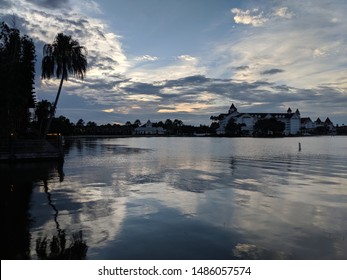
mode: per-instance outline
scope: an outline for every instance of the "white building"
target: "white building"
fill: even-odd
[[[312,118],[306,117],[305,118],[301,118],[301,129],[304,130],[311,130],[315,128],[315,124],[314,123],[311,119]]]
[[[254,126],[257,121],[263,119],[267,119],[274,118],[279,121],[283,122],[285,125],[284,135],[295,135],[299,133],[301,125],[300,118],[300,113],[298,109],[293,114],[290,108],[288,109],[286,113],[239,113],[236,107],[232,104],[227,114],[221,114],[222,118],[219,122],[219,128],[215,129],[217,134],[222,135],[226,133],[225,130],[228,123],[233,118],[236,124],[245,124],[241,129],[244,134],[252,135],[254,130]]]
[[[135,128],[135,134],[138,135],[163,135],[165,134],[165,130],[161,127],[153,127],[151,122],[149,119],[145,125],[141,127]]]
[[[318,133],[322,133],[335,134],[336,132],[336,128],[329,118],[327,118],[323,123],[318,117],[317,120],[313,122],[310,118],[301,118],[301,131],[305,136],[305,134]]]

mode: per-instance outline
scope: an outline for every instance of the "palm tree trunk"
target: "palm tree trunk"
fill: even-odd
[[[49,118],[44,132],[43,137],[45,139],[49,131],[51,124],[52,120],[54,117],[57,105],[60,95],[63,83],[65,77],[64,73],[61,78],[60,84],[58,90],[55,101],[51,110],[50,114],[50,118]]]

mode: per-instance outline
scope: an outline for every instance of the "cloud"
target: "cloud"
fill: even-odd
[[[69,0],[28,0],[28,2],[30,2],[38,6],[39,6],[52,9],[64,8],[68,8],[70,3],[69,4]]]
[[[37,73],[40,73],[40,64],[43,44],[52,42],[57,32],[64,32],[77,39],[88,51],[88,69],[86,78],[82,81],[71,78],[64,84],[60,110],[76,118],[90,119],[103,123],[139,119],[157,121],[169,118],[179,118],[188,124],[210,123],[209,116],[226,112],[233,101],[241,111],[286,111],[287,107],[298,107],[303,114],[312,118],[328,116],[332,119],[336,116],[345,116],[345,107],[347,96],[347,39],[340,34],[346,34],[347,21],[342,11],[347,10],[347,4],[342,1],[335,1],[333,6],[331,0],[318,0],[320,5],[310,6],[304,1],[299,2],[279,1],[275,7],[257,2],[258,7],[248,7],[243,10],[235,8],[231,15],[238,24],[233,29],[232,34],[215,41],[215,45],[209,42],[207,51],[193,56],[182,50],[182,55],[175,55],[168,58],[148,54],[140,56],[128,55],[123,49],[122,42],[123,38],[110,30],[109,26],[98,16],[91,16],[93,4],[97,8],[97,3],[88,0],[90,8],[83,10],[79,1],[69,0],[69,9],[59,8],[59,3],[50,3],[51,7],[45,7],[44,1],[29,2],[21,0],[1,1],[12,8],[10,16],[9,10],[0,5],[0,16],[10,18],[12,13],[16,13],[16,23],[23,32],[34,39],[37,49]],[[58,86],[57,81],[53,80],[41,82],[37,80],[36,91],[40,98],[53,99]],[[77,104],[72,111],[69,99]]]
[[[122,48],[121,37],[114,33],[109,31],[107,25],[102,21],[79,12],[80,3],[69,1],[69,10],[57,9],[65,3],[58,1],[35,1],[35,3],[18,0],[11,2],[12,6],[12,11],[16,16],[17,24],[23,33],[28,35],[33,38],[36,44],[37,52],[37,72],[40,73],[40,64],[43,44],[53,42],[54,38],[58,32],[63,32],[78,40],[81,45],[86,47],[88,52],[88,66],[86,78],[83,82],[83,86],[87,90],[78,94],[87,96],[91,94],[95,94],[95,87],[103,87],[107,82],[111,84],[118,80],[121,75],[126,72],[129,66],[128,60]],[[41,83],[38,79],[36,84],[37,92],[50,90],[45,85],[50,83]],[[71,79],[64,86],[72,89],[74,85],[81,85],[81,81]],[[8,11],[0,7],[0,15],[6,16]],[[50,8],[55,7],[54,11],[45,6],[49,2]],[[93,1],[87,1],[91,6]],[[56,86],[57,81],[52,85]]]
[[[108,109],[101,110],[104,112],[107,113],[113,113],[114,111],[114,109],[112,108]]]
[[[235,23],[254,26],[255,27],[263,26],[266,23],[277,18],[289,19],[293,18],[294,14],[290,11],[288,7],[279,7],[273,9],[273,12],[268,12],[266,16],[263,11],[261,11],[257,8],[242,10],[238,8],[235,8],[231,9],[231,13],[234,14],[233,20],[234,18]]]
[[[140,82],[129,79],[120,80],[112,86],[95,85],[93,89],[79,85],[68,89],[69,94],[82,97],[97,108],[101,106],[100,110],[108,115],[101,115],[106,123],[109,115],[109,122],[116,121],[122,123],[124,119],[129,120],[139,119],[143,121],[148,119],[155,121],[178,118],[187,124],[208,124],[210,116],[226,112],[233,101],[241,112],[266,112],[270,111],[279,112],[285,112],[288,107],[298,108],[304,116],[309,116],[313,118],[330,116],[332,120],[343,113],[346,100],[345,93],[337,90],[332,86],[327,85],[316,89],[303,89],[261,81],[249,82],[245,81],[241,82],[233,79],[226,79],[208,78],[203,75],[195,75],[177,79],[171,79],[154,82]],[[77,112],[84,113],[82,110]]]
[[[38,8],[42,8],[47,9],[51,11],[55,10],[60,11],[66,10],[70,11],[72,10],[79,13],[84,14],[90,13],[93,14],[100,14],[101,12],[98,3],[92,0],[84,0],[82,6],[80,1],[76,0],[26,0],[26,3],[27,2],[34,5]]]
[[[235,67],[236,70],[239,71],[249,70],[251,68],[248,66],[238,66],[240,67]]]
[[[120,86],[119,91],[123,91],[124,97],[120,97],[117,103],[122,103],[126,100],[125,106],[131,107],[138,106],[143,109],[147,109],[148,114],[156,115],[156,113],[165,114],[171,114],[179,112],[184,112],[201,116],[205,118],[212,114],[223,113],[227,108],[229,103],[233,102],[237,103],[239,107],[250,110],[254,107],[261,111],[266,112],[269,107],[274,111],[283,112],[289,107],[299,107],[302,112],[310,111],[323,102],[327,111],[337,107],[333,100],[338,100],[342,101],[345,98],[342,92],[337,91],[330,87],[326,87],[314,90],[305,90],[267,82],[238,82],[234,80],[226,79],[213,79],[199,75],[172,80],[168,80],[157,85],[149,83],[127,82]],[[322,94],[324,92],[329,92],[329,96]]]
[[[291,19],[294,15],[293,13],[289,11],[288,7],[283,7],[275,9],[274,14],[276,16],[282,18]]]
[[[263,12],[259,12],[259,10],[258,9],[248,10],[243,10],[236,8],[231,9],[231,11],[234,15],[234,19],[235,23],[238,23],[247,25],[258,26],[262,26],[268,19],[264,16]]]
[[[160,105],[159,108],[158,113],[171,113],[169,114],[176,113],[192,113],[203,112],[206,108],[210,107],[206,104],[202,104],[198,102],[194,103],[184,103],[174,104],[171,106],[166,106]]]
[[[346,70],[347,60],[347,37],[341,36],[347,32],[347,20],[342,11],[347,10],[347,1],[319,0],[317,4],[313,6],[306,2],[299,2],[277,1],[277,7],[272,7],[262,2],[257,3],[258,7],[257,15],[262,11],[270,11],[266,14],[267,21],[261,27],[254,30],[251,23],[246,27],[234,29],[233,34],[237,34],[237,40],[231,36],[223,42],[218,42],[212,51],[209,59],[219,58],[228,58],[219,60],[216,69],[210,68],[209,73],[216,73],[220,76],[232,78],[242,81],[252,81],[263,80],[266,73],[266,81],[293,86],[299,88],[316,88],[323,84],[336,85],[346,92],[346,80],[347,74]],[[282,72],[276,71],[276,75],[266,72],[270,69],[282,69]],[[249,12],[245,14],[251,15],[252,8],[248,7]],[[248,67],[239,69],[240,65]]]
[[[11,6],[12,6],[10,2],[5,0],[0,0],[0,7],[4,7],[2,8],[7,9],[11,8]]]
[[[284,70],[280,69],[273,68],[273,69],[266,70],[261,72],[262,75],[273,75],[275,74],[284,72]]]
[[[177,59],[185,62],[196,62],[197,60],[197,58],[189,55],[181,55],[177,57]]]
[[[160,63],[160,61],[155,61],[149,65],[135,65],[127,70],[127,75],[130,76],[134,81],[141,82],[152,82],[154,83],[158,81],[169,80],[174,80],[189,76],[198,75],[202,75],[206,74],[206,68],[202,65],[200,63],[198,58],[188,55],[181,55],[168,62],[166,61],[164,65]],[[158,62],[157,64],[154,63]]]
[[[138,61],[154,61],[158,60],[158,57],[154,56],[147,55],[143,55],[143,56],[134,57],[136,58],[133,60]]]

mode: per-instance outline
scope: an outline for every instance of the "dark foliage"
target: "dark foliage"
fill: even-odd
[[[226,135],[231,136],[241,136],[242,134],[242,127],[246,125],[244,124],[237,124],[233,118],[231,118],[228,123],[225,130],[226,130]]]
[[[35,103],[34,90],[35,68],[35,59],[36,61],[35,47],[31,39],[27,35],[21,36],[19,29],[11,28],[3,22],[0,25],[0,113],[0,137],[4,138],[8,137],[12,134],[25,135],[30,119],[29,108],[34,108]]]
[[[46,260],[78,260],[85,259],[87,253],[88,247],[83,239],[82,231],[77,232],[72,235],[72,239],[69,245],[67,245],[66,235],[64,230],[61,230],[57,235],[53,236],[50,241],[47,237],[36,239],[36,252],[39,259]]]
[[[283,136],[283,132],[285,128],[285,124],[282,122],[275,119],[277,118],[270,118],[268,119],[261,119],[256,122],[254,126],[255,134],[257,136]]]
[[[46,100],[41,100],[43,101],[38,102],[35,107],[35,121],[34,126],[40,134],[42,134],[44,128],[47,123],[48,118],[49,119],[53,104],[50,102]]]
[[[347,135],[347,126],[343,125],[341,126],[339,126],[336,128],[338,136],[339,135]]]

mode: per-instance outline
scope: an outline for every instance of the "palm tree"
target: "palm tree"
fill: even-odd
[[[81,46],[77,40],[74,40],[69,36],[59,33],[55,38],[53,44],[44,44],[43,51],[44,56],[42,60],[42,73],[41,75],[42,79],[49,79],[55,75],[56,77],[61,79],[55,101],[52,107],[50,116],[43,136],[44,138],[47,134],[54,116],[64,80],[67,80],[70,73],[75,77],[83,79],[85,75],[87,66],[87,61],[86,57],[87,53],[85,47]]]
[[[46,100],[41,100],[43,101],[38,102],[35,109],[35,115],[39,128],[40,133],[41,135],[44,124],[45,123],[47,122],[47,119],[49,119],[50,113],[52,110],[52,103]]]

